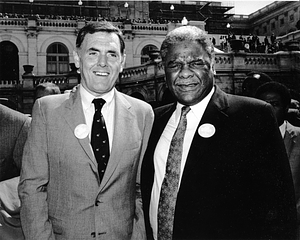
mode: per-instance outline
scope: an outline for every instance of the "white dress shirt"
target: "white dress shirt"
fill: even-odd
[[[283,123],[279,128],[282,138],[284,138],[285,132],[286,132],[287,124],[285,120]]]
[[[154,163],[155,173],[152,191],[151,196],[150,207],[149,211],[150,221],[153,231],[153,236],[155,240],[157,239],[157,216],[159,199],[161,187],[165,174],[167,158],[170,146],[171,140],[179,123],[181,112],[182,104],[177,103],[176,109],[169,120],[157,144],[154,154]],[[198,134],[196,131],[205,110],[213,94],[215,89],[212,88],[211,92],[200,102],[195,105],[191,106],[191,110],[187,113],[187,126],[184,138],[183,145],[183,151],[182,155],[180,176],[179,185],[180,185],[182,175],[185,164],[190,147],[192,141],[195,133]]]
[[[104,118],[108,134],[110,151],[111,151],[113,138],[114,128],[113,129],[114,124],[115,104],[115,100],[114,95],[115,93],[113,88],[111,91],[100,97],[106,101],[106,102],[103,106],[101,112]],[[88,126],[89,132],[89,137],[91,140],[91,135],[93,119],[95,111],[95,108],[93,103],[91,102],[94,100],[95,96],[94,96],[90,93],[81,85],[79,89],[80,89],[80,93],[82,102],[83,110],[87,126]]]

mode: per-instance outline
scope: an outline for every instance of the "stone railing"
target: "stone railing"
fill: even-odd
[[[160,33],[165,35],[167,33],[168,29],[168,24],[156,24],[142,23],[138,23],[136,24],[132,24],[132,28],[131,26],[133,32],[146,32],[147,34],[151,34],[151,32],[155,32]]]
[[[0,89],[11,88],[16,88],[14,87],[18,86],[19,82],[18,80],[0,80]]]
[[[0,29],[3,25],[3,27],[11,27],[9,28],[22,27],[27,26],[28,20],[24,18],[0,18]]]
[[[280,58],[281,58],[279,54],[269,54],[249,53],[219,53],[215,55],[215,68],[217,72],[220,71],[253,71],[253,70],[270,72],[271,71],[276,71],[280,70],[281,66]]]
[[[51,82],[57,85],[58,85],[61,90],[71,89],[79,83],[79,75],[75,72],[71,72],[66,74],[52,75],[42,75],[36,76],[30,73],[27,73],[22,76],[22,81],[20,81],[20,84],[23,88],[28,89],[33,89],[39,84],[45,82]],[[1,89],[1,84],[0,87]]]
[[[52,19],[18,18],[0,18],[0,29],[7,29],[7,28],[11,29],[30,26],[31,27],[36,27],[41,30],[42,29],[49,30],[53,29],[58,30],[63,29],[68,30],[72,30],[83,27],[87,21],[82,19],[72,20]],[[168,24],[156,24],[146,23],[116,22],[112,22],[112,24],[122,30],[128,30],[134,33],[142,33],[149,34],[154,33],[160,35],[165,35],[168,30]]]
[[[155,78],[155,77],[159,77],[164,76],[164,72],[162,67],[162,63],[160,62],[154,63],[156,62],[152,62],[147,64],[136,67],[132,67],[124,69],[120,76],[118,84],[127,84],[137,82],[139,82]]]
[[[78,25],[76,20],[62,20],[44,19],[38,19],[37,22],[37,26],[41,27],[50,28],[73,28],[71,29],[77,28]]]
[[[284,71],[298,71],[300,74],[300,53],[294,52],[282,52],[284,53],[272,54],[232,53],[219,53],[215,55],[215,69],[217,73],[223,75],[235,73],[237,74],[241,73],[242,74],[252,71],[259,71],[269,73],[274,73]],[[19,82],[16,80],[5,80],[0,81],[0,88],[13,88],[17,85],[21,85],[25,88],[33,88],[41,82],[52,82],[57,84],[63,89],[71,88],[79,82],[77,72],[70,72],[70,73],[58,75],[50,75],[36,76],[27,73],[23,75],[23,79]],[[164,77],[164,71],[161,62],[153,62],[139,66],[126,68],[121,72],[117,85],[128,84],[150,80],[154,78],[159,78]]]
[[[294,31],[282,36],[278,36],[276,39],[278,42],[279,40],[283,43],[287,43],[286,42],[297,40],[298,42],[300,38],[300,30],[295,30],[297,31]]]

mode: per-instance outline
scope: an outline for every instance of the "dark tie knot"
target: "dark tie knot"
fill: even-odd
[[[100,98],[96,98],[91,102],[93,102],[95,106],[95,110],[100,110],[100,112],[103,106],[106,102],[104,99]]]
[[[190,106],[183,106],[181,110],[181,114],[182,116],[186,116],[187,114],[190,110],[191,109]]]

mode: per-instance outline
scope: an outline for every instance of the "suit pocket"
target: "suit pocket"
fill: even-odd
[[[49,216],[50,222],[51,222],[54,234],[58,235],[62,235],[63,234],[62,221],[55,218]]]

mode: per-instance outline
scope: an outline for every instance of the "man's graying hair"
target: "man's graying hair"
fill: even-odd
[[[114,26],[109,22],[105,21],[101,21],[99,22],[91,22],[84,26],[78,33],[76,41],[76,47],[79,48],[80,48],[83,41],[87,33],[88,34],[93,34],[97,32],[115,33],[118,37],[120,41],[120,47],[121,45],[120,51],[123,55],[125,49],[125,45],[123,37],[121,30]]]
[[[207,53],[210,59],[214,61],[214,48],[212,42],[210,41],[208,36],[204,31],[197,27],[193,26],[182,26],[175,29],[168,33],[166,37],[161,46],[160,53],[163,60],[165,60],[166,55],[169,47],[180,42],[187,41],[194,41],[199,43]]]

